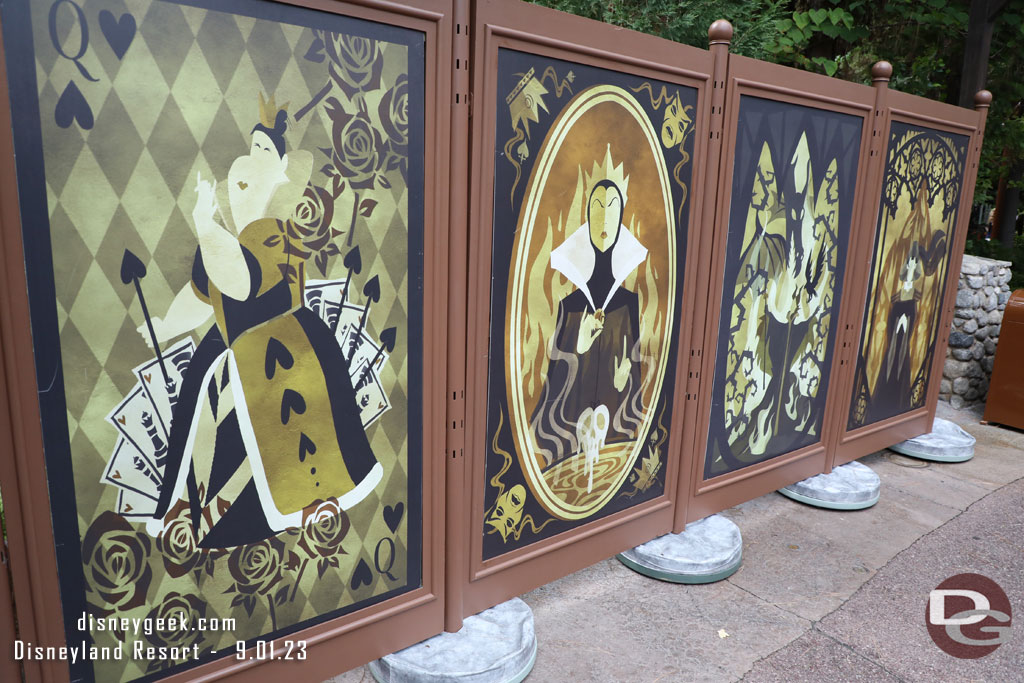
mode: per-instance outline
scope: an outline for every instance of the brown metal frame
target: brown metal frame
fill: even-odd
[[[696,272],[702,193],[691,191],[690,222],[683,289],[683,317],[680,324],[673,415],[666,467],[666,491],[662,496],[490,560],[482,561],[485,465],[481,447],[486,443],[486,402],[489,343],[491,252],[493,211],[494,117],[497,97],[495,79],[498,49],[504,47],[593,66],[635,73],[696,88],[698,92],[692,187],[704,186],[704,162],[708,148],[712,56],[704,51],[521,2],[482,0],[474,3],[473,34],[471,191],[469,217],[472,234],[469,255],[466,391],[471,399],[466,406],[464,439],[470,457],[453,459],[449,479],[465,485],[462,493],[469,501],[449,524],[448,569],[450,576],[446,630],[458,630],[462,618],[648,540],[672,529],[680,468],[686,375],[686,333],[696,322],[692,312],[697,286]]]
[[[15,583],[11,558],[10,545],[5,537],[0,542],[0,624],[0,643],[14,643],[18,635],[18,625],[16,621],[13,594],[16,590],[21,594],[21,587]],[[11,409],[5,389],[6,385],[4,368],[2,360],[2,347],[0,347],[0,453],[14,453],[11,438]],[[21,681],[23,676],[22,663],[14,660],[13,651],[0,656],[0,680],[9,681]],[[12,480],[8,478],[13,462],[0,457],[0,482]],[[5,525],[9,536],[11,532],[11,500],[9,495],[4,501]],[[6,73],[3,54],[0,50],[0,72]],[[0,485],[0,497],[8,490]],[[0,263],[0,277],[2,277],[2,263]],[[4,195],[0,189],[0,200]],[[0,201],[0,210],[4,204]],[[4,312],[0,308],[0,317]]]
[[[868,290],[879,207],[877,198],[872,207],[866,207],[857,229],[861,232],[859,267],[846,295],[856,306],[844,330],[844,394],[830,419],[838,426],[830,450],[829,469],[847,463],[896,443],[931,431],[937,405],[939,388],[955,303],[960,271],[971,211],[970,204],[974,191],[986,117],[992,94],[981,90],[976,97],[976,110],[971,110],[887,89],[888,76],[875,78],[878,92],[876,117],[882,119],[873,149],[877,147],[869,182],[872,199],[881,196],[888,136],[893,121],[914,124],[969,137],[967,158],[965,162],[961,204],[956,223],[935,348],[928,374],[928,392],[923,407],[852,430],[847,430]]]
[[[441,632],[443,624],[444,578],[444,465],[446,402],[440,399],[447,390],[447,275],[449,268],[449,196],[443,179],[449,178],[453,25],[452,0],[420,0],[414,8],[380,0],[278,0],[290,4],[409,28],[426,34],[425,70],[424,323],[423,391],[423,574],[420,588],[353,613],[288,635],[289,640],[306,640],[308,658],[302,665],[294,662],[222,659],[170,676],[167,681],[216,680],[245,677],[246,681],[321,680]],[[0,134],[0,352],[0,384],[5,389],[0,394],[0,471],[10,543],[12,579],[17,597],[19,637],[39,645],[59,647],[65,643],[64,618],[61,606],[38,402],[12,136]],[[70,679],[65,661],[24,661],[25,680],[62,682]],[[6,58],[0,50],[0,97],[8,101]],[[0,130],[11,130],[10,106],[0,107]]]
[[[872,137],[871,113],[875,97],[871,89],[864,86],[734,55],[730,55],[725,90],[725,141],[722,147],[717,182],[718,192],[713,224],[704,227],[711,233],[709,257],[701,260],[700,281],[708,283],[708,296],[702,344],[696,349],[702,360],[700,368],[701,383],[692,400],[696,405],[688,427],[695,441],[690,449],[690,498],[684,521],[694,521],[812,475],[827,471],[828,460],[827,447],[835,430],[829,419],[845,392],[840,362],[841,332],[851,313],[849,281],[858,265],[853,258],[866,190],[863,174],[867,167]],[[835,318],[836,336],[821,437],[816,444],[704,481],[704,464],[707,446],[723,291],[725,286],[723,282],[731,198],[730,191],[737,140],[731,133],[737,128],[740,100],[743,94],[859,116],[864,119],[853,208],[844,274],[843,294]]]

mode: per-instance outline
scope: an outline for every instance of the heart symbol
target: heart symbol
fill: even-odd
[[[151,383],[151,377],[152,377],[151,373],[149,374],[145,374],[144,376],[145,380],[147,383]]]
[[[129,504],[125,504],[124,512],[131,512],[133,509],[133,507]]]
[[[304,433],[300,433],[299,450],[299,458],[300,462],[304,462],[307,454],[315,454],[317,449],[315,443]]]
[[[392,506],[386,506],[383,510],[383,517],[385,522],[392,533],[396,533],[404,514],[404,502],[399,502]]]
[[[238,181],[237,185],[241,190],[245,190],[248,186],[248,184],[243,181]]]
[[[285,389],[282,396],[281,407],[281,423],[287,425],[291,416],[291,412],[298,414],[303,414],[306,409],[306,404],[301,394],[291,389]]]
[[[119,471],[115,471],[112,475],[112,478],[115,479],[121,479],[121,474]]]
[[[101,30],[115,55],[122,60],[135,36],[137,27],[135,18],[129,13],[123,14],[119,19],[115,19],[113,13],[108,10],[104,10],[99,13],[99,22]]]
[[[285,370],[290,369],[294,363],[293,357],[283,343],[273,337],[270,337],[267,344],[265,359],[265,374],[268,380],[274,377],[276,370],[276,365],[280,365]]]
[[[70,127],[76,120],[82,129],[89,130],[94,126],[94,120],[93,113],[88,103],[74,81],[70,81],[59,98],[55,110],[55,120],[58,126],[65,129]]]
[[[364,584],[368,586],[372,583],[372,574],[368,565],[364,559],[360,559],[355,571],[350,582],[350,586],[353,591],[358,589]]]
[[[117,418],[117,420],[120,424],[125,425],[126,423],[126,417],[124,416]]]

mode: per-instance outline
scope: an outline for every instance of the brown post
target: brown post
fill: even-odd
[[[444,626],[446,631],[455,632],[462,628],[464,573],[467,564],[466,516],[468,497],[465,485],[464,433],[466,358],[466,295],[468,268],[467,244],[468,205],[470,89],[470,19],[469,0],[455,0],[453,17],[455,25],[453,40],[451,123],[451,172],[449,192],[450,210],[449,281],[448,373],[446,398],[448,406],[446,424],[447,438],[444,456],[446,461],[445,520],[445,593]]]
[[[977,148],[980,152],[980,142],[984,135],[988,111],[990,108],[993,96],[990,91],[983,89],[976,93],[974,100],[975,102],[975,109],[979,114],[979,139]]]
[[[48,501],[48,486],[43,463],[42,430],[38,414],[38,396],[32,347],[30,310],[24,270],[25,254],[21,229],[21,212],[15,166],[13,133],[0,134],[0,284],[0,356],[0,464],[0,481],[3,487],[5,521],[8,538],[8,563],[14,593],[17,597],[17,628],[21,639],[43,646],[62,646],[65,641],[56,560]],[[26,680],[62,682],[70,678],[65,662],[32,660],[22,662]],[[0,49],[0,98],[9,103],[7,53]],[[0,130],[13,131],[10,104],[0,107]]]
[[[708,30],[709,48],[713,58],[712,86],[709,91],[711,106],[708,131],[709,143],[704,180],[704,196],[700,221],[691,230],[691,238],[700,240],[697,263],[687,263],[687,268],[697,268],[697,283],[709,282],[712,257],[714,226],[718,188],[723,186],[720,177],[725,95],[728,71],[729,49],[734,30],[730,22],[723,18],[712,23]],[[688,503],[692,495],[693,481],[703,461],[703,453],[696,453],[695,436],[701,426],[697,424],[697,413],[704,341],[707,318],[709,289],[697,288],[705,293],[702,297],[698,291],[693,300],[694,321],[704,321],[704,325],[696,324],[683,334],[689,334],[685,360],[688,364],[685,388],[686,407],[684,425],[686,432],[682,445],[683,450],[679,475],[673,532],[680,533],[685,529]]]

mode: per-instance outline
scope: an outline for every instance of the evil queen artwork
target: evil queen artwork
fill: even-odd
[[[488,371],[487,480],[483,525],[485,557],[492,557],[649,499],[664,491],[664,472],[679,321],[694,124],[694,89],[508,50],[499,50],[499,75],[502,85],[497,118],[490,367]]]
[[[605,178],[594,183],[587,204],[587,221],[551,252],[551,266],[577,288],[559,301],[548,367],[541,394],[529,426],[547,467],[581,450],[586,454],[592,450],[586,443],[591,428],[605,444],[633,440],[642,418],[640,363],[632,361],[639,353],[639,307],[637,294],[623,287],[624,280],[647,258],[647,250],[622,223],[626,196],[614,181]],[[588,468],[588,491],[593,489],[592,462]]]

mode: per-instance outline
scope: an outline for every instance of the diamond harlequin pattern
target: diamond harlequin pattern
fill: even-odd
[[[311,29],[163,2],[143,0],[77,0],[89,25],[89,44],[79,63],[97,80],[84,80],[77,66],[54,50],[48,30],[49,2],[31,3],[50,225],[79,531],[83,537],[101,515],[118,508],[118,489],[99,483],[119,437],[105,417],[139,381],[132,369],[153,356],[136,329],[144,320],[134,288],[120,281],[121,254],[128,247],[148,268],[142,286],[151,315],[162,316],[177,292],[189,282],[196,239],[191,223],[196,173],[222,182],[233,160],[248,150],[258,93],[272,94],[294,114],[328,83],[327,64],[304,58],[314,38]],[[234,603],[230,550],[211,560],[213,575],[200,569],[176,577],[167,571],[154,547],[150,560],[153,575],[144,604],[116,612],[119,617],[145,617],[170,595],[201,596],[206,617],[235,617],[236,631],[204,634],[200,649],[234,650],[234,641],[257,637],[403,586],[409,555],[408,320],[408,191],[398,170],[386,172],[389,184],[360,194],[376,202],[371,217],[359,220],[352,241],[361,248],[363,269],[353,282],[359,287],[376,274],[380,284],[380,301],[371,307],[366,328],[375,337],[387,327],[397,326],[400,335],[379,375],[393,407],[367,430],[371,446],[385,472],[375,491],[348,512],[351,524],[336,557],[339,566],[320,571],[315,560],[283,571],[286,600],[272,606],[264,596],[253,605]],[[319,148],[331,148],[332,123],[322,103],[297,122],[290,116],[287,148],[307,150],[314,155],[314,182],[326,184],[319,172],[325,158]],[[53,119],[59,96],[70,81],[77,83],[96,119],[88,131],[76,124],[61,129]],[[100,11],[133,15],[138,28],[122,58],[117,57],[98,26]],[[95,662],[96,680],[131,680],[154,672],[147,661]],[[405,46],[388,44],[384,51],[391,77],[408,66]],[[283,534],[283,561],[308,559],[298,550],[301,533]],[[384,523],[382,509],[403,501],[406,511],[395,533]],[[353,587],[353,568],[363,560],[371,570],[370,583]],[[75,41],[71,11],[59,21],[59,39]],[[325,279],[345,278],[340,255],[331,257]],[[345,193],[337,200],[346,225],[353,208]],[[96,633],[97,645],[116,644],[111,633]],[[103,603],[92,590],[86,596],[90,603]],[[343,254],[348,249],[345,235],[337,240]],[[127,634],[126,646],[143,635]],[[352,298],[362,304],[361,290]]]

